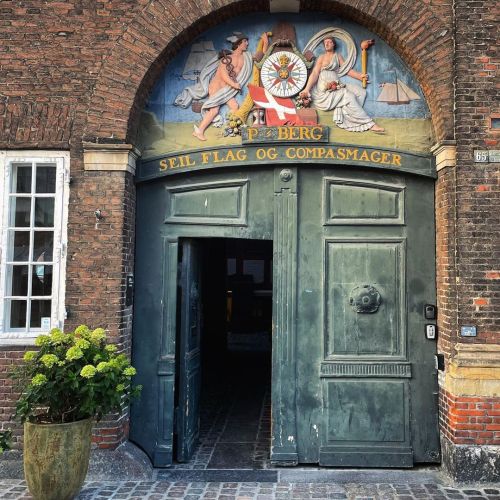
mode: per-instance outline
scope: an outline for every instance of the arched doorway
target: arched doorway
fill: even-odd
[[[318,463],[322,465],[408,467],[415,463],[439,461],[437,425],[437,382],[434,364],[435,344],[433,307],[435,300],[433,179],[436,175],[428,151],[431,141],[428,113],[422,94],[410,73],[388,46],[376,38],[377,60],[362,42],[376,37],[359,26],[329,19],[319,22],[312,16],[237,20],[205,33],[173,61],[152,95],[142,126],[145,155],[138,171],[138,195],[134,356],[145,387],[141,404],[133,407],[131,438],[144,448],[158,467],[171,464],[173,459],[189,460],[197,439],[202,330],[200,301],[207,288],[201,283],[202,239],[272,240],[272,404],[271,461],[280,464]],[[235,53],[243,40],[251,40],[250,49],[263,57],[243,74],[243,66],[212,57],[212,47],[219,46],[228,33]],[[212,83],[219,70],[232,78],[234,90],[247,85],[242,97],[231,91],[220,102],[206,90],[188,81],[191,73]],[[328,48],[325,41],[334,39],[337,53],[328,56],[332,81],[310,81]],[[226,102],[231,109],[234,99],[239,106],[224,120],[208,114]],[[268,26],[289,35],[265,46],[263,34]],[[312,106],[296,98],[302,89],[311,90]],[[362,90],[367,69],[374,82]],[[199,69],[193,62],[205,58]],[[207,111],[198,122],[198,111]],[[360,61],[356,54],[364,46]]]

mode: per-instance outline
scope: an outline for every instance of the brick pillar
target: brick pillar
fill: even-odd
[[[439,412],[443,466],[454,479],[461,481],[497,481],[500,476],[500,351],[500,345],[493,343],[473,343],[460,336],[461,329],[459,291],[460,278],[458,260],[457,222],[456,169],[456,149],[454,143],[446,142],[434,147],[438,177],[436,189],[437,261],[438,326],[439,330],[438,352],[445,356],[445,370],[440,373],[439,382],[440,389]]]
[[[132,306],[126,302],[126,277],[133,274],[135,230],[135,188],[133,180],[135,173],[136,163],[139,153],[133,146],[126,144],[106,144],[84,143],[84,170],[92,176],[92,182],[101,188],[102,192],[113,194],[90,198],[94,208],[101,209],[104,219],[100,222],[96,222],[96,226],[109,224],[109,229],[95,235],[94,246],[111,244],[118,257],[118,264],[106,268],[96,280],[103,291],[101,301],[108,302],[114,314],[111,323],[106,310],[94,315],[100,326],[108,327],[110,340],[118,345],[120,350],[131,356]],[[109,416],[95,426],[93,433],[93,442],[100,448],[115,448],[128,437],[129,420],[128,412]],[[107,247],[97,251],[110,251]],[[82,310],[82,317],[89,316]]]

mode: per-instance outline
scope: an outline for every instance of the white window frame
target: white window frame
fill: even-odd
[[[11,163],[18,163],[49,162],[56,164],[56,188],[54,212],[54,231],[53,266],[51,312],[51,328],[58,327],[62,329],[64,325],[65,313],[65,292],[66,270],[67,236],[70,170],[70,153],[66,151],[46,151],[38,150],[28,151],[2,150],[0,154],[0,215],[1,227],[0,266],[0,345],[32,345],[36,337],[45,332],[40,328],[34,328],[5,330],[6,276],[8,234],[8,223],[10,200],[9,194],[11,182]]]

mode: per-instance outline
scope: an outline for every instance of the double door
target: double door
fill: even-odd
[[[439,461],[437,425],[437,383],[434,365],[435,340],[426,339],[426,324],[435,322],[424,317],[424,306],[435,302],[433,181],[429,179],[369,171],[289,167],[233,173],[229,180],[227,174],[213,173],[194,180],[176,179],[157,191],[165,206],[160,228],[148,220],[138,234],[138,269],[137,282],[134,357],[140,371],[152,372],[144,408],[134,408],[131,435],[151,456],[156,466],[169,465],[173,458],[174,408],[178,407],[175,423],[179,432],[178,459],[187,461],[196,443],[198,426],[197,403],[201,375],[199,369],[199,261],[196,238],[209,237],[273,239],[272,436],[270,447],[271,460],[279,465],[305,463],[338,466],[410,467],[417,462]],[[164,292],[164,300],[157,309],[162,320],[155,331],[151,305],[146,303],[143,293],[155,278],[146,271],[156,264],[147,250],[159,233],[165,250],[156,263],[164,271],[160,285]],[[139,214],[151,201],[151,192],[138,193]],[[155,342],[159,370],[155,375],[145,360],[154,358]],[[149,241],[142,241],[139,233],[150,236]],[[149,307],[147,321],[141,311]],[[175,363],[176,342],[179,355]]]

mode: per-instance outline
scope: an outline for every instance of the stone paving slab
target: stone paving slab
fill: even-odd
[[[397,499],[402,500],[431,499],[435,500],[464,499],[477,500],[481,499],[500,500],[500,485],[487,487],[483,485],[479,487],[471,486],[455,487],[434,483],[334,483],[242,482],[131,481],[99,482],[89,481],[85,485],[77,500],[117,499],[128,500],[164,500],[173,499],[196,500],[204,499],[219,500],[318,500],[337,499],[360,500],[384,500]],[[21,480],[0,480],[0,499],[28,499],[32,498],[27,491],[25,482]]]

